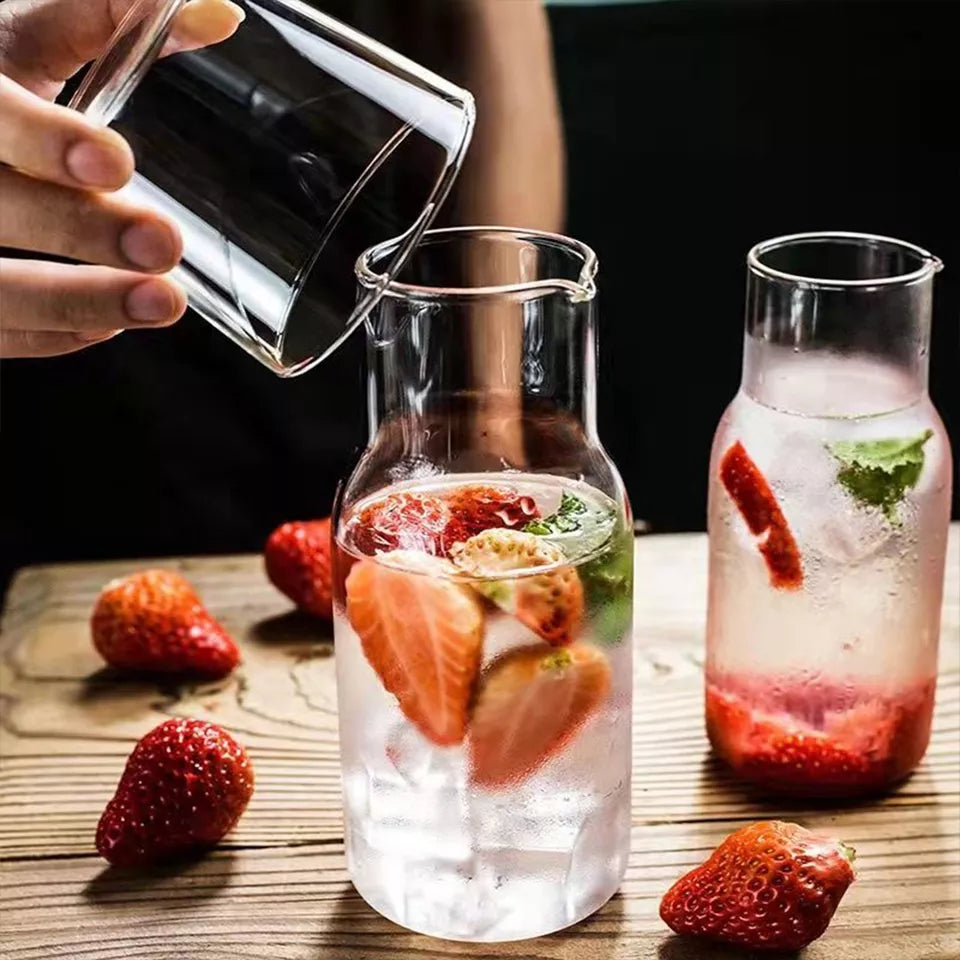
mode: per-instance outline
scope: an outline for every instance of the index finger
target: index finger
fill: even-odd
[[[112,190],[117,189],[128,181],[134,169],[134,159],[130,147],[120,135],[110,129],[98,127],[74,110],[48,102],[0,75],[0,127],[5,133],[0,139],[0,161],[34,177],[68,186]]]

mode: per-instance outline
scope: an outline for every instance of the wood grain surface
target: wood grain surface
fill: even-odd
[[[177,687],[121,679],[104,670],[89,641],[88,617],[97,592],[109,578],[148,565],[144,561],[32,568],[19,573],[8,595],[0,641],[0,953],[3,960],[148,960],[360,960],[511,957],[526,960],[743,960],[750,955],[673,938],[656,916],[660,897],[670,883],[743,822],[773,815],[827,829],[857,847],[859,874],[826,936],[803,953],[804,960],[958,960],[960,950],[960,529],[951,532],[934,743],[919,771],[890,797],[845,808],[768,803],[740,788],[709,756],[702,725],[701,677],[707,543],[703,535],[640,538],[637,542],[636,685],[632,857],[621,893],[596,916],[563,933],[525,943],[477,946],[431,940],[407,932],[374,914],[351,889],[343,863],[332,642],[328,630],[294,614],[264,579],[259,557],[215,558],[162,562],[184,572],[243,647],[245,666],[225,683]],[[94,829],[135,740],[171,714],[204,717],[228,726],[251,750],[258,787],[247,814],[219,850],[191,864],[142,875],[108,868],[93,850]]]

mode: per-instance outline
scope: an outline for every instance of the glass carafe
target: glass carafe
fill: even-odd
[[[625,490],[596,433],[595,256],[586,246],[562,237],[504,229],[469,228],[431,232],[367,321],[370,440],[337,503],[335,627],[347,859],[353,884],[372,907],[400,925],[438,937],[474,941],[505,941],[541,935],[575,923],[606,903],[620,883],[628,853],[630,820],[631,708],[632,526]],[[375,287],[395,241],[370,250],[357,265],[362,290]]]
[[[718,426],[711,459],[709,505],[710,556],[705,718],[713,749],[740,777],[779,793],[831,797],[860,795],[883,789],[907,776],[921,760],[928,743],[934,699],[945,555],[951,499],[951,454],[947,435],[927,391],[932,288],[939,261],[922,249],[892,239],[854,234],[810,234],[761,243],[749,255],[742,387]]]

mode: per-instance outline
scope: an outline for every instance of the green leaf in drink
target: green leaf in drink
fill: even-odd
[[[918,436],[910,438],[893,438],[865,441],[838,441],[827,444],[827,448],[840,464],[837,480],[860,505],[879,508],[890,523],[899,525],[898,508],[908,491],[917,485],[924,465],[924,445],[934,433],[929,428]]]
[[[564,491],[559,505],[556,511],[551,515],[531,521],[523,527],[524,532],[542,536],[577,532],[582,528],[584,516],[588,513],[588,507],[584,500],[574,495]]]
[[[590,504],[575,495],[565,491],[556,510],[548,516],[531,521],[523,528],[525,532],[544,537],[560,546],[572,560],[602,548],[601,552],[578,567],[579,575],[584,587],[593,633],[599,643],[611,645],[630,638],[632,625],[633,551],[632,531],[625,529],[617,520],[613,511]]]
[[[591,612],[593,630],[597,641],[603,644],[610,645],[630,640],[632,631],[633,597],[633,533],[621,527],[610,540],[607,548],[598,556],[582,565],[579,571],[586,595],[588,608]]]

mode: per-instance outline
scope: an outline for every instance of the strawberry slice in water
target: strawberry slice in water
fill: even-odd
[[[440,746],[460,744],[466,732],[468,707],[479,668],[485,620],[478,598],[469,588],[446,579],[455,569],[448,561],[413,551],[398,551],[355,563],[346,580],[346,613],[367,658],[386,690],[395,696],[402,711],[427,739]]]
[[[579,631],[584,611],[584,593],[582,583],[575,567],[564,563],[565,555],[561,548],[533,534],[504,529],[486,530],[453,547],[451,553],[454,562],[460,570],[472,576],[486,578],[525,571],[544,566],[554,567],[545,573],[490,580],[478,580],[472,586],[549,643],[559,645],[570,642]]]
[[[464,541],[486,530],[499,528],[518,529],[540,516],[539,510],[533,498],[519,493],[509,487],[471,485],[458,488],[447,496],[446,501],[452,515],[452,522],[446,533],[447,546]]]
[[[780,506],[767,481],[739,440],[723,454],[720,465],[720,479],[745,521],[751,533],[758,538],[757,546],[767,565],[772,587],[783,589],[798,589],[803,584],[803,570],[799,550]]]
[[[351,523],[355,531],[353,541],[359,552],[370,555],[398,550],[417,551],[437,556],[443,555],[447,529],[453,517],[445,501],[439,497],[404,493],[395,493],[375,502],[363,509]]]
[[[495,788],[517,783],[536,771],[575,737],[584,724],[600,707],[608,695],[611,683],[611,670],[604,652],[584,644],[575,644],[554,651],[539,645],[516,649],[495,660],[481,677],[470,727],[469,744],[472,782],[486,787]]]

